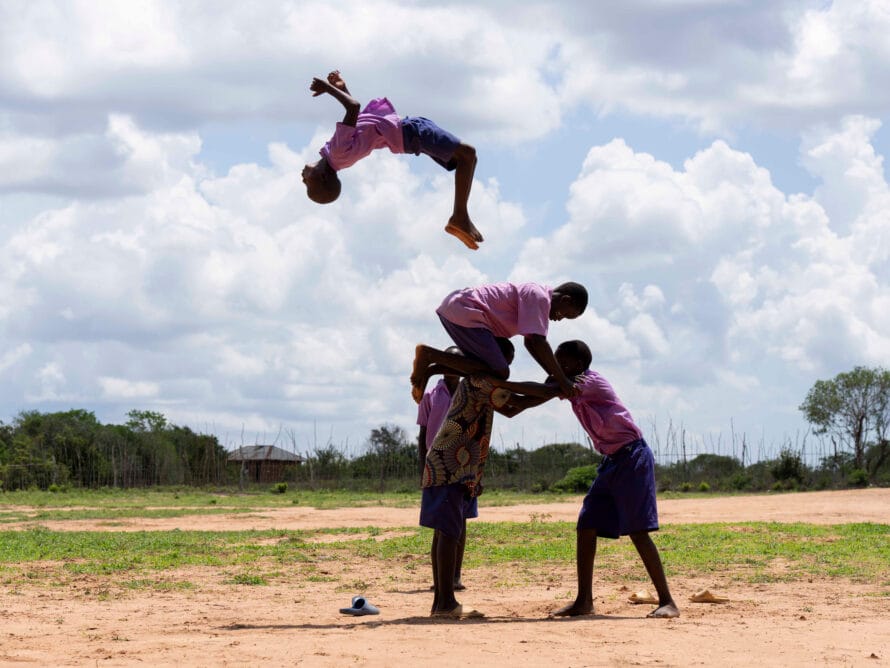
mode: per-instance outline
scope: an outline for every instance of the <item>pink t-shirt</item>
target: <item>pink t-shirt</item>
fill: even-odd
[[[572,407],[581,424],[592,440],[596,450],[604,455],[611,455],[627,444],[642,438],[642,433],[636,425],[628,409],[623,405],[610,384],[605,378],[596,372],[589,369],[575,378],[575,385],[581,390],[579,395],[570,399]]]
[[[387,147],[394,153],[405,153],[404,148],[401,121],[394,108],[387,98],[378,98],[370,101],[359,114],[355,127],[338,122],[333,136],[319,152],[335,171],[351,166],[377,148]]]
[[[483,328],[492,332],[495,336],[508,338],[518,335],[538,334],[547,336],[552,294],[552,288],[532,283],[498,283],[474,288],[467,288],[453,292],[448,295],[437,310],[438,314],[452,323],[469,328]]]
[[[426,392],[423,396],[418,409],[417,425],[421,426],[426,428],[425,441],[426,449],[429,449],[448,413],[452,397],[444,380],[440,379],[434,388]]]

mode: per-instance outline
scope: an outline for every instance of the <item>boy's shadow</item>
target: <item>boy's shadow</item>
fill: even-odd
[[[261,624],[245,623],[234,623],[216,627],[222,631],[263,630],[313,630],[352,629],[360,627],[372,628],[399,625],[429,625],[452,624],[466,625],[520,623],[557,623],[576,622],[584,620],[597,621],[618,621],[643,619],[638,617],[593,614],[570,617],[532,617],[526,618],[507,616],[491,616],[475,619],[459,619],[435,618],[428,616],[413,616],[391,619],[370,619],[346,623]]]

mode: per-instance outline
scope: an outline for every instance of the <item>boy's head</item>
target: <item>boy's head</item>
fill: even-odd
[[[566,282],[553,289],[549,318],[551,320],[558,321],[565,318],[572,319],[579,317],[585,311],[588,300],[588,295],[586,289],[580,284],[573,282]]]
[[[326,204],[334,201],[339,197],[341,190],[341,184],[336,171],[323,158],[315,163],[304,166],[302,173],[302,179],[306,187],[308,197],[313,201],[320,204]]]
[[[512,364],[515,356],[515,348],[511,341],[507,338],[501,337],[495,337],[496,342],[502,353],[508,365]]]
[[[460,376],[453,373],[443,373],[443,378],[450,391],[453,393],[460,380]],[[444,352],[457,355],[463,355],[463,353],[459,347],[455,346],[449,346]]]
[[[592,359],[592,355],[588,346],[583,342],[579,340],[571,340],[562,343],[558,346],[554,353],[557,362],[566,376],[570,378],[584,372],[590,366]]]

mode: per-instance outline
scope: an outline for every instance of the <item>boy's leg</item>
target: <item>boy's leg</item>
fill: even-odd
[[[434,583],[436,588],[432,613],[453,611],[458,605],[454,595],[454,582],[458,540],[442,532],[437,531],[438,537],[436,544],[436,571]]]
[[[435,612],[438,604],[439,591],[438,582],[438,562],[437,555],[439,532],[438,530],[434,530],[430,554],[433,576],[433,585],[434,597],[431,612]]]
[[[461,606],[454,597],[454,584],[457,555],[457,547],[463,522],[463,500],[466,490],[464,485],[458,483],[450,485],[424,488],[421,504],[420,524],[435,530],[431,559],[434,569],[434,600],[431,616],[459,619],[485,616],[477,611]]]
[[[475,148],[461,142],[454,151],[453,159],[456,163],[455,176],[454,206],[452,215],[445,228],[446,232],[455,236],[471,249],[478,249],[478,243],[484,240],[482,235],[473,223],[469,216],[467,207],[477,161]]]
[[[455,372],[461,375],[470,375],[478,373],[486,373],[498,376],[503,375],[503,370],[492,369],[488,364],[476,358],[439,350],[423,344],[418,344],[415,349],[415,357],[410,381],[412,386],[412,396],[418,404],[422,398],[430,377],[436,373]]]
[[[553,612],[551,616],[575,616],[591,614],[594,612],[592,591],[592,581],[594,562],[596,553],[597,537],[596,529],[577,529],[576,537],[577,596],[574,602]]]
[[[659,598],[658,608],[649,614],[648,617],[665,618],[674,618],[679,616],[679,611],[670,593],[658,550],[647,531],[629,534],[646,568],[647,572],[655,587]]]
[[[401,120],[403,133],[404,150],[408,153],[425,154],[449,171],[455,169],[455,190],[453,211],[445,230],[459,239],[469,248],[475,250],[483,239],[481,234],[471,221],[467,211],[467,206],[477,161],[475,148],[462,142],[458,138],[429,119],[422,117],[406,117]]]
[[[454,579],[454,591],[461,591],[465,589],[465,587],[462,583],[461,579],[462,563],[464,555],[466,542],[466,529],[467,525],[465,518],[463,524],[463,529],[457,543],[456,561]]]

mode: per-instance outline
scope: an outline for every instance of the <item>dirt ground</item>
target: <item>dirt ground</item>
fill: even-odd
[[[596,616],[551,620],[547,612],[566,603],[575,586],[573,563],[555,568],[533,565],[470,569],[463,575],[468,590],[459,594],[460,601],[486,612],[485,620],[435,621],[426,616],[431,601],[428,573],[397,561],[381,569],[378,563],[355,560],[320,564],[325,578],[285,578],[265,586],[233,586],[214,568],[186,568],[162,574],[164,579],[194,583],[189,590],[126,590],[94,577],[79,577],[64,589],[20,582],[0,584],[0,665],[155,665],[210,666],[232,665],[383,666],[537,666],[726,665],[733,666],[890,665],[890,599],[886,585],[838,581],[750,585],[734,582],[729,573],[708,579],[672,578],[670,585],[683,614],[676,620],[645,619],[652,606],[628,604],[627,596],[644,585],[607,572],[595,573]],[[755,521],[834,523],[890,521],[890,488],[855,491],[665,500],[659,503],[662,524]],[[416,525],[417,509],[367,508],[316,511],[297,507],[255,513],[148,520],[42,522],[54,530],[269,529],[372,526],[394,529]],[[483,521],[574,520],[578,503],[479,508]],[[359,592],[380,608],[380,616],[353,618],[338,613]],[[705,587],[731,599],[720,605],[690,603],[689,595]],[[364,583],[363,592],[349,590],[343,583]]]

